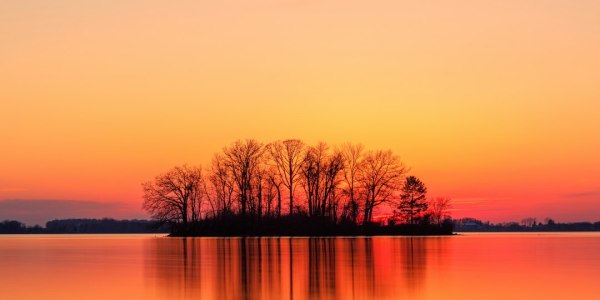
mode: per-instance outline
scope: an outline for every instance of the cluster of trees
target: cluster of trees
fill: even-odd
[[[147,233],[168,232],[168,229],[154,221],[144,220],[117,220],[109,218],[105,218],[101,219],[69,219],[53,220],[46,223],[45,233]]]
[[[37,225],[30,227],[27,226],[23,223],[19,221],[13,220],[5,220],[0,223],[0,234],[13,234],[36,233],[40,233],[44,230],[41,226]]]
[[[155,233],[160,232],[164,233],[168,232],[168,228],[154,221],[142,220],[118,220],[107,218],[101,219],[68,219],[54,220],[47,222],[45,228],[38,225],[32,226],[27,226],[22,222],[14,220],[5,220],[0,223],[0,234],[24,234],[33,233],[37,234],[50,233],[141,233]]]
[[[277,141],[267,144],[250,139],[236,141],[214,155],[208,168],[186,165],[176,167],[143,184],[143,207],[157,220],[179,224],[187,229],[189,223],[195,223],[208,219],[228,218],[232,216],[256,220],[298,215],[328,219],[331,223],[368,224],[372,222],[374,209],[383,204],[391,204],[398,218],[407,223],[413,224],[427,220],[440,223],[446,218],[449,202],[447,198],[437,198],[431,201],[426,196],[427,190],[423,182],[413,176],[406,176],[408,169],[395,154],[388,150],[365,150],[361,144],[348,144],[333,148],[322,142],[312,146],[296,139]]]
[[[600,230],[600,221],[594,223],[588,222],[583,222],[561,223],[550,218],[546,218],[543,223],[532,217],[521,219],[521,222],[514,222],[492,223],[488,221],[483,221],[473,218],[466,218],[458,219],[453,221],[455,230],[461,232],[533,232],[556,231],[596,231]]]

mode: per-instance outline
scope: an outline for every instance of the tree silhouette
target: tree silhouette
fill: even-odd
[[[451,199],[447,197],[434,197],[429,202],[429,210],[434,223],[438,224],[442,224],[445,219],[449,217],[448,211],[451,205],[450,203]]]
[[[421,180],[414,176],[410,176],[406,178],[401,190],[400,201],[398,208],[400,212],[410,224],[415,224],[415,217],[427,210],[428,206],[426,199],[427,188],[426,187]]]
[[[216,153],[211,162],[210,174],[208,177],[212,187],[212,196],[209,198],[213,216],[215,217],[228,215],[232,213],[233,197],[235,186],[231,172],[227,166],[223,155]]]
[[[343,192],[347,197],[347,201],[344,207],[343,214],[345,218],[349,219],[352,223],[356,223],[359,212],[359,205],[358,198],[360,197],[359,193],[359,189],[357,185],[358,177],[360,172],[360,168],[363,157],[363,152],[364,148],[362,144],[357,144],[355,145],[348,143],[342,145],[340,152],[344,159],[343,173],[344,185]]]
[[[202,172],[200,167],[184,165],[175,167],[166,173],[156,176],[154,180],[143,183],[143,208],[150,212],[153,218],[160,221],[165,221],[177,223],[181,223],[184,229],[188,228],[188,221],[198,221],[200,217],[203,196],[202,183]]]
[[[400,162],[399,158],[390,151],[377,150],[379,151],[369,151],[365,156],[360,165],[360,173],[358,177],[358,181],[364,191],[364,216],[363,223],[367,224],[371,222],[374,208],[379,205],[386,202],[390,199],[398,184],[401,178],[407,171],[405,166]]]
[[[224,148],[223,152],[224,152],[225,163],[235,183],[237,190],[238,199],[240,206],[241,215],[246,217],[248,202],[252,199],[253,178],[259,171],[259,167],[264,150],[262,144],[255,140],[250,139],[243,141],[238,140],[229,147]]]
[[[294,197],[294,193],[301,170],[304,157],[305,144],[301,141],[296,139],[291,139],[287,140],[273,142],[267,146],[272,161],[276,167],[282,180],[283,185],[288,188],[289,194],[289,203],[290,215],[293,214]]]
[[[335,191],[339,182],[339,175],[343,167],[343,156],[338,152],[330,153],[329,148],[325,143],[322,142],[313,147],[310,147],[306,152],[301,171],[302,175],[302,183],[307,200],[308,212],[309,216],[329,216],[335,219],[336,217],[335,211],[337,207],[337,200],[335,197]]]
[[[532,217],[528,217],[521,220],[521,225],[525,227],[532,227],[536,225],[537,219]]]
[[[270,204],[276,194],[277,200],[277,206],[276,213],[277,217],[281,217],[282,194],[281,187],[284,184],[276,168],[271,165],[267,170],[267,182],[268,180],[267,186],[268,192],[267,192],[269,204],[269,208],[266,214],[269,214],[270,208]]]
[[[341,147],[330,147],[324,141],[312,146],[305,145],[302,141],[293,139],[274,142],[265,146],[256,140],[248,139],[235,141],[213,156],[205,178],[199,166],[179,166],[143,184],[144,207],[155,220],[171,222],[178,226],[172,227],[175,234],[202,234],[212,232],[218,235],[241,234],[260,232],[268,234],[330,234],[341,233],[346,234],[393,233],[403,231],[402,227],[379,229],[371,225],[375,208],[382,204],[393,203],[392,199],[401,192],[405,202],[397,208],[414,224],[414,217],[426,210],[425,195],[426,189],[418,179],[410,176],[401,191],[402,182],[407,169],[397,156],[389,150],[376,150],[364,151],[362,145],[345,144]],[[437,206],[432,204],[432,216],[438,216],[438,224],[445,214],[446,205]],[[282,204],[282,193],[289,192],[289,202]],[[282,209],[287,204],[291,212],[282,217]]]

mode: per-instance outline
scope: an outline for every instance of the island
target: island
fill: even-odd
[[[426,185],[417,177],[409,174],[410,169],[390,150],[366,150],[362,144],[346,144],[331,146],[324,142],[309,146],[299,139],[280,140],[265,144],[253,139],[237,140],[214,155],[208,167],[184,164],[171,169],[142,184],[143,198],[143,207],[156,222],[169,224],[172,236],[318,236],[391,235],[452,235],[453,227],[449,213],[450,197],[428,197]]]

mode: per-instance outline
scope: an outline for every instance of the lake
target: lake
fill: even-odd
[[[600,297],[600,233],[469,233],[454,236],[436,237],[277,238],[170,238],[159,235],[0,235],[0,299],[274,299],[530,299],[588,299]]]

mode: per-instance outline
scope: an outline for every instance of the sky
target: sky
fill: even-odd
[[[325,140],[329,143],[360,142],[370,149],[392,149],[429,188],[429,195],[453,198],[453,217],[474,217],[496,222],[551,217],[559,221],[600,221],[600,46],[600,2],[591,0],[451,1],[260,0],[186,1],[8,1],[0,3],[0,217],[41,224],[56,217],[148,217],[141,209],[141,183],[178,164],[207,164],[214,153],[237,139],[253,138],[265,142],[296,137],[310,144]]]

